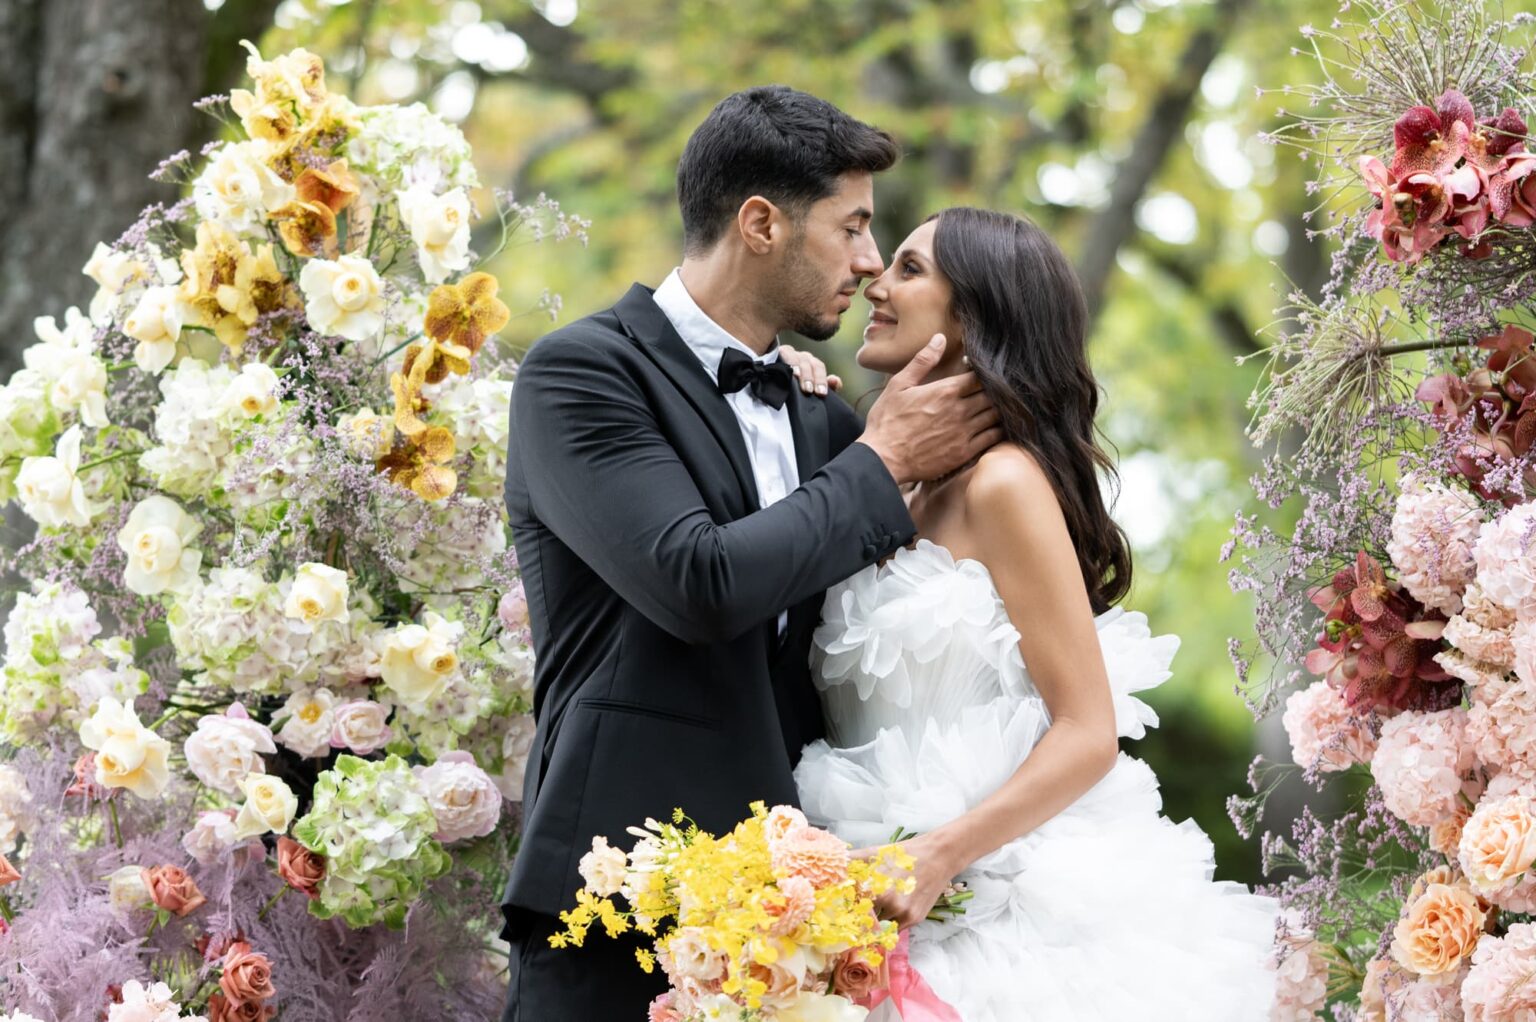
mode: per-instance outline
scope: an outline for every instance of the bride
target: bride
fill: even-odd
[[[917,227],[865,294],[874,310],[857,360],[868,369],[895,373],[937,332],[954,339],[933,377],[974,369],[1000,413],[1008,438],[952,476],[916,485],[907,496],[920,539],[829,591],[811,657],[831,736],[808,747],[795,775],[806,815],[858,846],[882,845],[900,828],[917,863],[915,891],[886,898],[881,913],[910,931],[911,964],[965,1022],[1263,1022],[1269,1015],[1275,975],[1267,965],[1277,909],[1238,884],[1213,882],[1212,844],[1192,821],[1177,825],[1163,817],[1156,779],[1145,763],[1118,752],[1118,737],[1140,738],[1157,717],[1132,694],[1166,680],[1178,637],[1151,637],[1144,616],[1115,607],[1131,586],[1131,553],[1102,501],[1097,472],[1113,468],[1093,435],[1098,389],[1085,357],[1085,306],[1076,277],[1060,250],[1036,225],[1010,214],[955,207]],[[956,877],[974,893],[963,916],[939,923],[924,920]],[[872,1019],[899,1018],[888,1001]]]

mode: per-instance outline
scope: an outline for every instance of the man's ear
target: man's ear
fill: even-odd
[[[782,243],[787,230],[787,220],[782,210],[771,201],[761,196],[755,195],[748,198],[739,209],[737,219],[738,231],[745,245],[756,255],[768,255],[776,245]]]

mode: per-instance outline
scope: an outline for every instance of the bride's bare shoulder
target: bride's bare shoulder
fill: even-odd
[[[966,480],[965,501],[967,508],[997,510],[1000,505],[1007,506],[1019,501],[1034,501],[1047,498],[1054,504],[1055,498],[1049,478],[1036,457],[1024,448],[1012,443],[999,443],[988,450],[980,457]]]

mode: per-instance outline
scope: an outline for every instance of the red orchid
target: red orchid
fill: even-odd
[[[1358,714],[1374,710],[1389,714],[1404,709],[1438,706],[1459,697],[1460,688],[1434,660],[1446,622],[1438,613],[1429,611],[1387,578],[1381,564],[1361,550],[1352,568],[1337,571],[1329,584],[1310,593],[1312,602],[1326,613],[1317,648],[1306,656],[1305,667],[1342,691],[1347,704]]]
[[[1484,480],[1495,462],[1523,456],[1536,444],[1536,354],[1531,350],[1536,339],[1530,331],[1508,324],[1501,332],[1478,340],[1478,347],[1491,352],[1486,365],[1461,376],[1445,373],[1424,380],[1414,393],[1417,399],[1429,403],[1434,418],[1444,430],[1470,417],[1470,437],[1455,456],[1458,472],[1471,482],[1480,496],[1510,505],[1524,500],[1524,494],[1495,491]]]
[[[1399,180],[1417,174],[1429,174],[1439,178],[1450,172],[1465,153],[1471,136],[1476,126],[1473,108],[1465,95],[1451,88],[1437,99],[1438,110],[1425,106],[1413,106],[1394,125],[1396,151],[1391,168],[1392,178]]]

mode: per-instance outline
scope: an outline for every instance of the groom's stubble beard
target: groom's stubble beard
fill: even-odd
[[[825,341],[836,335],[841,323],[840,315],[820,316],[817,311],[831,298],[828,284],[804,257],[805,236],[802,225],[794,234],[786,251],[780,296],[780,320],[785,328],[814,341]],[[848,285],[839,285],[839,290]]]

